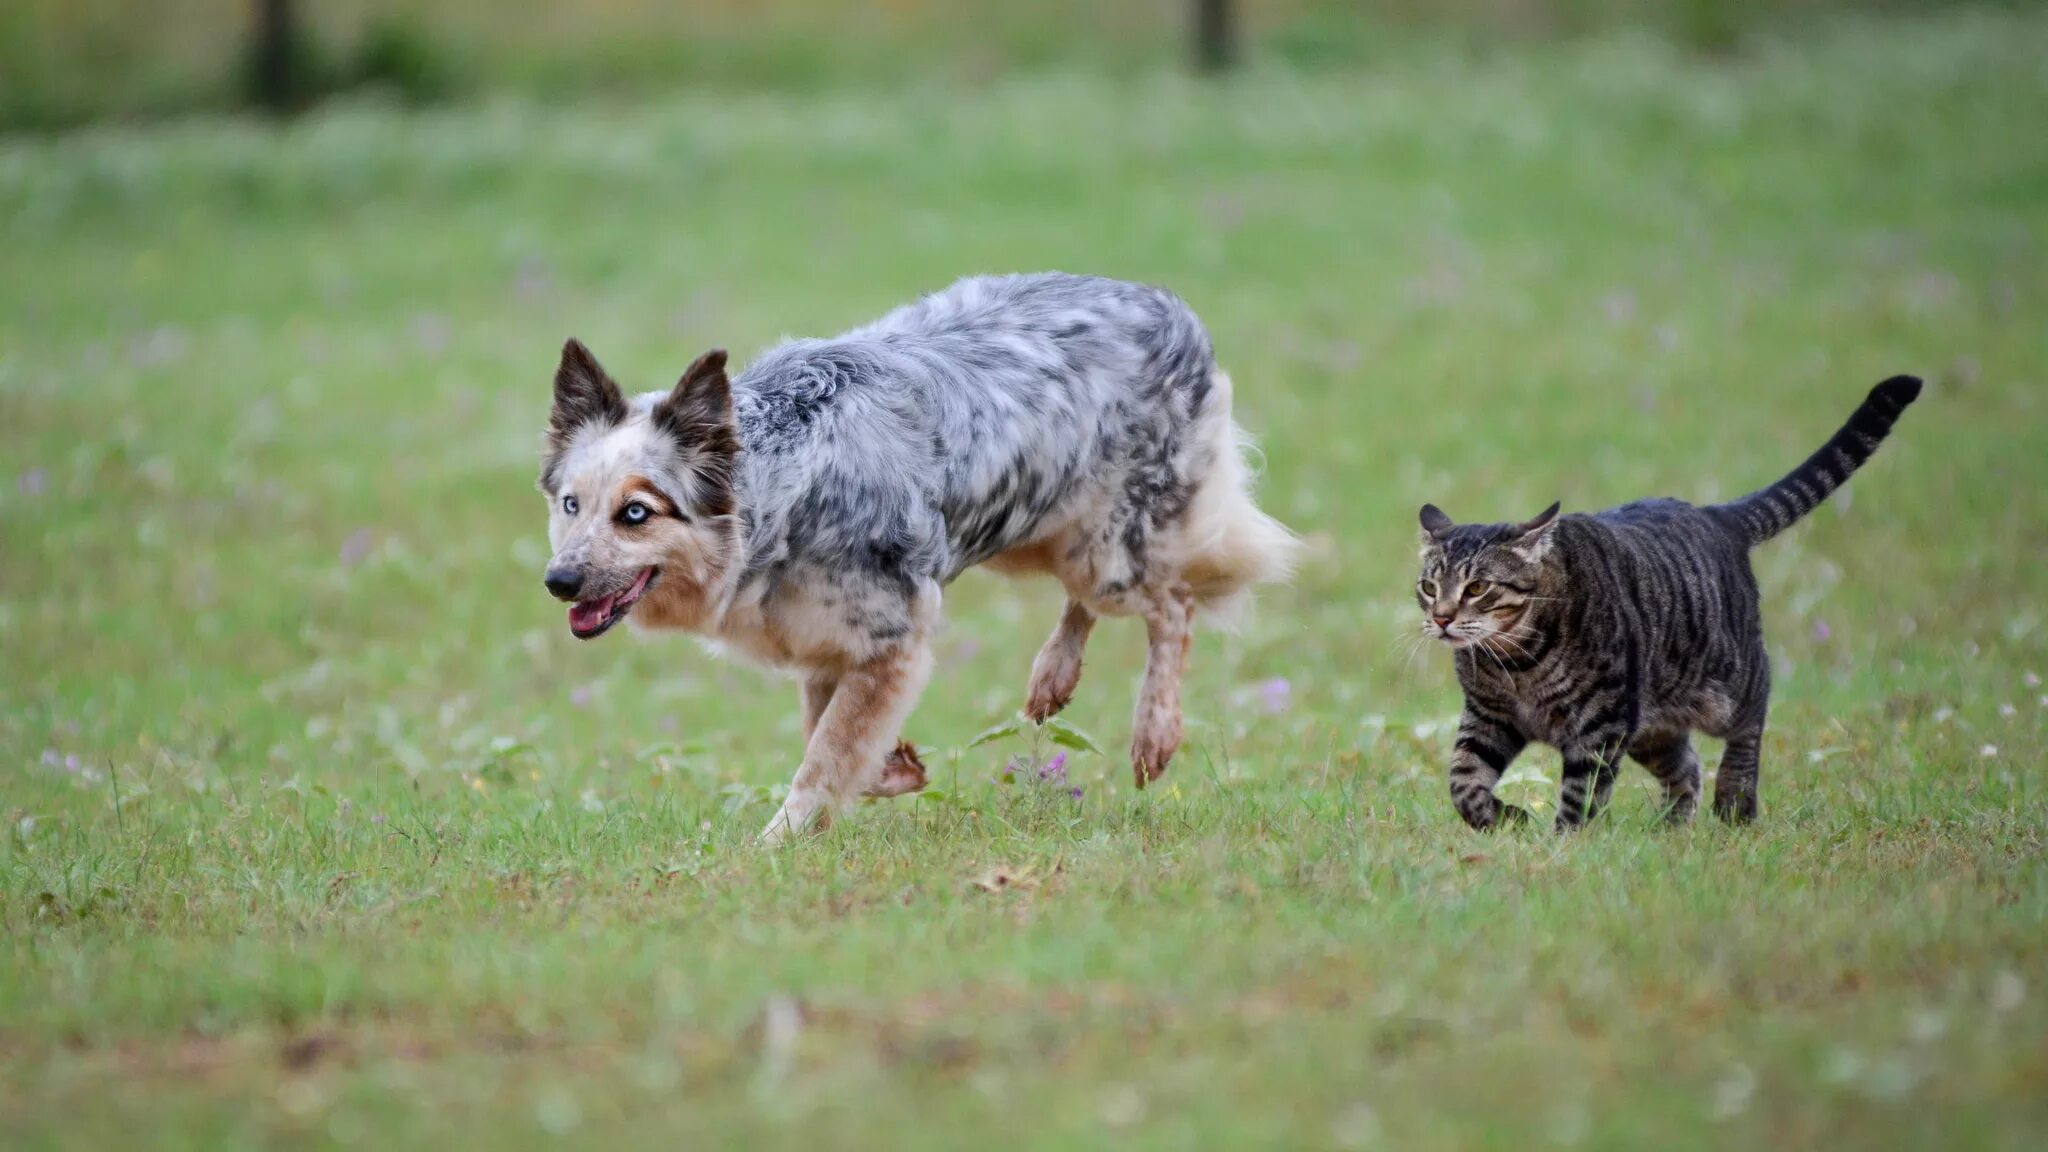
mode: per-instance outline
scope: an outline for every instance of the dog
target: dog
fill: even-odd
[[[1135,711],[1130,757],[1138,788],[1164,773],[1182,738],[1180,688],[1198,612],[1228,617],[1254,585],[1287,579],[1299,548],[1294,534],[1254,504],[1228,377],[1216,367],[1208,333],[1185,302],[1159,287],[1049,272],[968,278],[837,338],[786,340],[731,377],[723,349],[701,355],[670,390],[628,398],[583,343],[567,341],[557,371],[539,485],[550,504],[547,591],[567,604],[572,634],[592,640],[628,618],[638,627],[688,631],[799,678],[805,750],[786,798],[761,835],[771,843],[824,824],[859,796],[895,796],[924,787],[925,770],[899,732],[929,678],[943,589],[969,567],[1054,576],[1067,592],[1063,613],[1032,666],[1024,713],[1040,724],[1070,702],[1080,678],[1084,647],[1098,616],[1140,616],[1149,651]]]

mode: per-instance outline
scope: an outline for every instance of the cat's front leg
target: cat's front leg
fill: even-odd
[[[1504,823],[1524,823],[1529,818],[1526,811],[1498,800],[1493,790],[1509,764],[1526,747],[1526,738],[1506,719],[1472,703],[1469,697],[1460,722],[1450,766],[1449,783],[1451,796],[1460,815],[1470,827],[1486,832]]]
[[[1563,761],[1559,808],[1555,826],[1557,832],[1566,833],[1576,830],[1606,807],[1630,734],[1619,722],[1594,728],[1562,750]]]

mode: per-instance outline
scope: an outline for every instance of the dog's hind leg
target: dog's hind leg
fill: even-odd
[[[1147,595],[1141,608],[1148,635],[1147,661],[1134,716],[1131,758],[1136,786],[1141,789],[1163,774],[1182,740],[1183,726],[1180,698],[1181,684],[1193,638],[1194,596],[1186,585],[1177,583]]]
[[[1035,723],[1041,724],[1064,708],[1073,696],[1082,672],[1084,649],[1096,619],[1095,614],[1079,601],[1069,599],[1055,629],[1034,660],[1025,708],[1025,715]]]
[[[908,774],[914,771],[920,781],[924,770],[911,751],[906,765],[897,746],[901,728],[929,678],[933,660],[921,631],[845,671],[818,718],[787,798],[761,835],[771,844],[830,820],[833,810],[859,794],[890,787],[889,796],[907,790]]]

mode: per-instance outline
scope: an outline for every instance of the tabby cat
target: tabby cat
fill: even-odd
[[[1727,742],[1713,794],[1716,815],[1735,824],[1757,815],[1759,752],[1768,707],[1769,669],[1749,552],[1807,515],[1869,458],[1922,389],[1919,379],[1900,375],[1878,385],[1837,434],[1783,480],[1734,502],[1703,508],[1670,499],[1645,500],[1595,514],[1558,515],[1558,504],[1522,524],[1458,525],[1432,504],[1419,512],[1425,539],[1416,596],[1425,615],[1424,634],[1452,646],[1465,703],[1450,765],[1450,794],[1466,824],[1484,830],[1528,814],[1497,799],[1493,789],[1511,760],[1531,741],[1549,743],[1563,754],[1563,776],[1556,828],[1569,832],[1605,806],[1624,752],[1662,783],[1667,821],[1688,822],[1697,806],[1702,768],[1689,740],[1694,729]]]

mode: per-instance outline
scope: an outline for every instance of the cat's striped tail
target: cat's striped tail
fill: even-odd
[[[1878,448],[1905,409],[1917,399],[1923,387],[1920,378],[1899,374],[1877,385],[1846,423],[1827,443],[1779,482],[1713,510],[1729,518],[1755,546],[1773,538],[1813,510],[1852,475]]]

